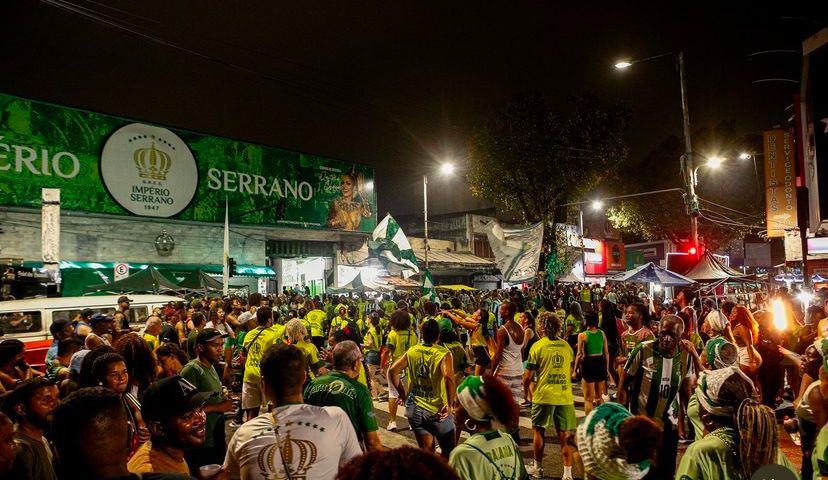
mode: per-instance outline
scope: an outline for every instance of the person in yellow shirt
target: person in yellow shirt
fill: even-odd
[[[406,398],[407,391],[399,376],[403,369],[407,369],[413,402],[406,404],[406,416],[420,448],[432,451],[434,438],[436,438],[443,457],[448,458],[456,444],[454,420],[450,407],[454,403],[456,392],[452,354],[443,346],[436,343],[439,338],[440,328],[436,320],[430,319],[423,323],[421,330],[423,343],[411,347],[402,357],[395,361],[390,370],[389,376],[401,398]]]
[[[143,338],[152,352],[154,353],[160,344],[158,336],[161,332],[163,326],[160,318],[156,316],[150,316],[147,320],[144,335],[143,333]]]
[[[319,349],[323,348],[325,343],[324,324],[327,318],[326,314],[323,310],[316,308],[305,313],[303,308],[298,312],[302,315],[305,321],[305,325],[309,332],[313,344]]]
[[[380,370],[381,360],[379,350],[381,346],[381,337],[376,326],[379,322],[379,313],[373,312],[366,317],[366,333],[363,338],[363,352],[365,356],[365,363],[368,367],[369,378],[371,379],[370,391],[374,400],[378,401],[380,396],[383,392],[382,386],[376,380],[375,374]]]
[[[296,318],[289,321],[285,326],[287,338],[287,343],[298,347],[303,353],[305,357],[305,364],[308,370],[308,374],[309,380],[313,380],[318,376],[324,375],[329,372],[325,367],[325,362],[320,360],[316,346],[305,339],[308,333],[301,319]]]
[[[349,320],[347,312],[347,306],[342,305],[336,310],[338,314],[331,322],[330,330],[335,330],[347,324]]]
[[[398,360],[403,357],[410,347],[417,345],[418,341],[416,334],[411,327],[411,319],[409,313],[404,310],[398,310],[391,314],[390,325],[392,329],[387,338],[386,344],[387,348],[383,350],[381,361],[381,367],[384,372],[386,367],[393,364]],[[397,429],[396,418],[398,399],[405,399],[405,396],[401,396],[395,386],[396,385],[392,380],[392,375],[389,368],[387,380],[388,386],[389,423],[386,430],[393,431]],[[402,369],[397,374],[397,378],[404,386],[407,378],[398,376],[404,373]]]
[[[264,399],[261,387],[260,361],[266,351],[274,344],[284,342],[285,330],[282,325],[274,324],[274,318],[279,319],[279,313],[274,311],[269,307],[264,306],[257,309],[256,314],[258,327],[248,332],[245,336],[242,349],[245,364],[242,389],[242,407],[245,411],[245,419],[249,420],[257,416]]]
[[[577,426],[571,380],[574,373],[573,351],[567,342],[561,339],[561,319],[550,311],[539,315],[538,326],[542,338],[534,344],[530,350],[526,370],[524,374],[524,391],[531,391],[531,415],[533,427],[533,464],[527,466],[527,471],[532,477],[543,478],[543,471],[541,465],[545,443],[545,430],[554,427],[561,445],[564,468],[562,479],[572,479],[573,448],[569,443],[570,437],[574,442],[574,435],[570,436]],[[535,388],[530,388],[531,383]]]

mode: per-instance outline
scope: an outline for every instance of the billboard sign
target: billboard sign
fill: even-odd
[[[61,207],[67,210],[209,222],[223,222],[225,198],[229,200],[229,215],[233,223],[371,232],[377,224],[373,168],[302,153],[176,129],[0,94],[0,205],[40,207],[40,188],[61,188]]]

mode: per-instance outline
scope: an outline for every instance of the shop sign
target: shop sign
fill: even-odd
[[[0,205],[40,207],[41,188],[61,189],[61,208],[68,210],[209,222],[223,222],[226,197],[232,223],[238,223],[371,232],[377,224],[373,168],[282,149],[127,120],[117,117],[62,107],[7,95],[0,94]]]
[[[767,236],[772,237],[782,237],[785,229],[797,228],[797,199],[795,177],[795,163],[793,143],[793,137],[790,130],[776,129],[764,132],[765,183],[766,195]]]

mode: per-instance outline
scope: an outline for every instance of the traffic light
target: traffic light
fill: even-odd
[[[228,261],[228,268],[229,276],[235,276],[236,272],[236,269],[237,265],[235,259],[229,256]]]

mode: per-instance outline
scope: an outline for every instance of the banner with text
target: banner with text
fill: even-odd
[[[785,229],[797,228],[797,199],[795,177],[795,157],[792,133],[788,130],[776,129],[763,132],[764,147],[767,230],[768,237],[783,237]]]
[[[373,168],[287,150],[142,123],[111,116],[0,94],[0,205],[40,207],[41,188],[61,188],[61,207],[68,210],[210,222],[223,222],[226,196],[229,201],[230,223],[237,223],[372,232],[377,223]]]

